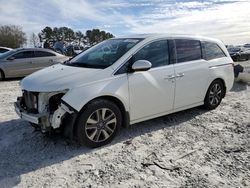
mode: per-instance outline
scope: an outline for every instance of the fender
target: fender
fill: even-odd
[[[116,77],[115,75],[113,79],[105,80],[91,84],[81,86],[74,88],[70,90],[62,97],[62,101],[67,104],[78,112],[90,101],[96,98],[104,96],[110,96],[114,97],[118,99],[122,102],[124,106],[126,111],[129,111],[129,102],[128,83],[128,79],[126,74],[123,75],[117,76]]]

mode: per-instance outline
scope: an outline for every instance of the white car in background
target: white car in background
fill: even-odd
[[[114,137],[122,125],[125,126],[197,106],[203,105],[208,109],[215,109],[221,102],[227,91],[231,89],[234,80],[233,67],[233,62],[227,50],[221,41],[209,38],[194,36],[168,35],[137,35],[139,36],[109,39],[87,50],[64,64],[55,65],[37,72],[23,79],[21,85],[23,96],[19,97],[15,105],[16,112],[21,118],[39,126],[43,132],[61,128],[67,136],[77,139],[79,143],[92,147],[98,147],[109,143]],[[111,50],[100,50],[106,48]]]

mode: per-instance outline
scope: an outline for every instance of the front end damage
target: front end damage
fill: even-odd
[[[73,126],[76,118],[76,112],[72,109],[65,103],[61,99],[67,90],[59,92],[40,92],[42,93],[35,92],[31,92],[24,90],[22,96],[17,98],[17,102],[15,102],[15,110],[18,115],[23,119],[31,123],[36,125],[40,128],[43,133],[48,132],[56,129],[63,128],[66,135],[67,136],[72,137]]]

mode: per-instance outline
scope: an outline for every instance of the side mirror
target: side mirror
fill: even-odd
[[[12,56],[12,57],[7,58],[7,60],[11,61],[15,59],[16,58]]]
[[[133,71],[145,71],[149,70],[152,66],[151,62],[150,62],[146,60],[137,60],[137,61],[133,63],[132,68]]]

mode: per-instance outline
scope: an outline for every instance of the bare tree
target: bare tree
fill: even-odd
[[[32,33],[30,39],[30,45],[34,47],[39,47],[40,45],[40,40],[38,36],[34,33]]]
[[[4,25],[0,26],[0,45],[12,48],[16,48],[21,47],[26,43],[26,36],[24,32],[23,32],[21,27],[14,25]]]

